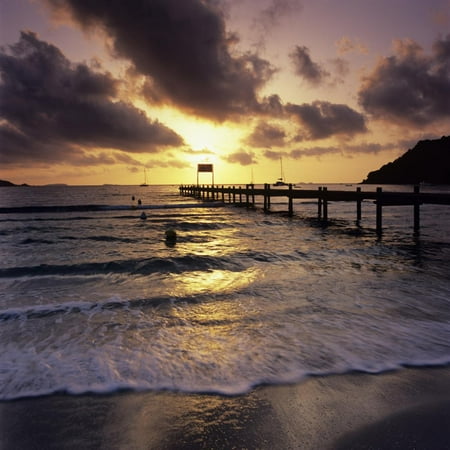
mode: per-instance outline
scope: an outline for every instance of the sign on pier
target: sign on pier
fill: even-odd
[[[211,173],[212,175],[212,185],[214,185],[214,177],[213,164],[209,163],[199,163],[197,166],[197,185],[199,185],[199,173]]]

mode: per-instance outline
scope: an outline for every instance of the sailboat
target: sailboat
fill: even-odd
[[[148,186],[147,181],[146,169],[144,167],[144,183],[143,183],[139,186]]]
[[[285,186],[289,183],[286,183],[284,180],[283,168],[282,163],[282,159],[280,156],[280,175],[281,175],[273,185],[274,186]]]

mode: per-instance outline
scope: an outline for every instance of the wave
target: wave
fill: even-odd
[[[138,208],[134,208],[128,205],[100,205],[94,204],[72,205],[39,206],[2,207],[0,207],[0,214],[19,214],[42,213],[59,213],[82,212],[122,211],[129,210],[129,211],[148,210],[158,209],[201,208],[221,207],[225,204],[221,202],[197,202],[195,203],[178,203],[154,205],[143,205]]]
[[[231,258],[223,257],[191,255],[168,258],[162,258],[158,257],[111,261],[105,262],[96,262],[67,265],[54,265],[42,264],[37,266],[19,267],[13,267],[0,269],[0,278],[11,278],[45,276],[97,275],[113,273],[129,273],[135,275],[148,275],[154,273],[178,273],[196,271],[206,271],[216,269],[239,271],[244,269],[242,264]]]
[[[19,242],[20,245],[41,244],[54,244],[54,241],[43,239],[39,239],[27,238]]]
[[[121,309],[126,308],[148,306],[156,307],[162,304],[173,304],[175,298],[171,297],[153,297],[153,298],[126,300],[120,299],[112,299],[102,302],[87,302],[83,301],[69,302],[62,304],[50,304],[25,307],[12,308],[0,311],[0,322],[4,322],[14,320],[19,320],[38,319],[57,315],[79,313],[99,312],[107,310]],[[185,297],[177,299],[186,303],[198,302],[198,298],[190,297]]]
[[[259,374],[255,377],[248,376],[238,377],[225,381],[220,379],[197,379],[190,374],[175,380],[170,376],[159,379],[152,379],[154,371],[149,369],[139,378],[126,378],[114,376],[109,373],[96,374],[92,379],[75,380],[71,377],[59,377],[52,386],[47,383],[25,379],[26,383],[21,384],[15,389],[6,389],[0,393],[0,401],[6,401],[60,394],[65,394],[78,396],[89,394],[113,394],[123,392],[150,392],[165,391],[192,394],[210,394],[232,396],[247,394],[259,386],[301,383],[312,377],[323,377],[358,373],[372,375],[376,375],[404,368],[439,368],[448,367],[450,363],[450,358],[435,358],[437,359],[414,360],[402,362],[388,362],[375,369],[364,365],[340,367],[336,367],[325,370],[306,366],[286,373],[269,374]]]

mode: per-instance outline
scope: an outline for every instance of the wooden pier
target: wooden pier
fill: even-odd
[[[272,188],[270,184],[266,184],[262,187],[255,188],[254,184],[249,184],[244,187],[240,186],[196,185],[183,185],[179,186],[180,195],[193,197],[206,201],[219,201],[242,206],[255,207],[255,197],[262,197],[263,211],[269,213],[271,208],[271,199],[275,197],[287,197],[287,215],[294,216],[293,199],[313,199],[317,200],[318,219],[324,222],[328,222],[328,202],[356,202],[356,221],[360,222],[362,215],[361,203],[365,200],[373,200],[376,205],[376,232],[381,236],[382,228],[383,207],[405,205],[413,206],[414,216],[413,231],[418,233],[420,229],[420,205],[429,204],[450,205],[450,193],[438,193],[420,192],[419,186],[414,186],[413,192],[392,192],[384,191],[379,186],[376,191],[368,192],[362,191],[360,186],[354,191],[330,191],[325,187],[320,187],[316,190],[295,189],[291,183],[285,188]]]

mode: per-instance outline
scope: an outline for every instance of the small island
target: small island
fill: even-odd
[[[4,180],[0,180],[0,187],[10,187],[25,186],[29,186],[29,185],[25,183],[20,185],[17,185],[9,181]]]
[[[443,136],[442,138],[434,140],[423,140],[418,142],[414,148],[410,149],[400,157],[377,170],[369,173],[363,184],[418,184],[422,183],[431,184],[450,184],[450,136]]]

